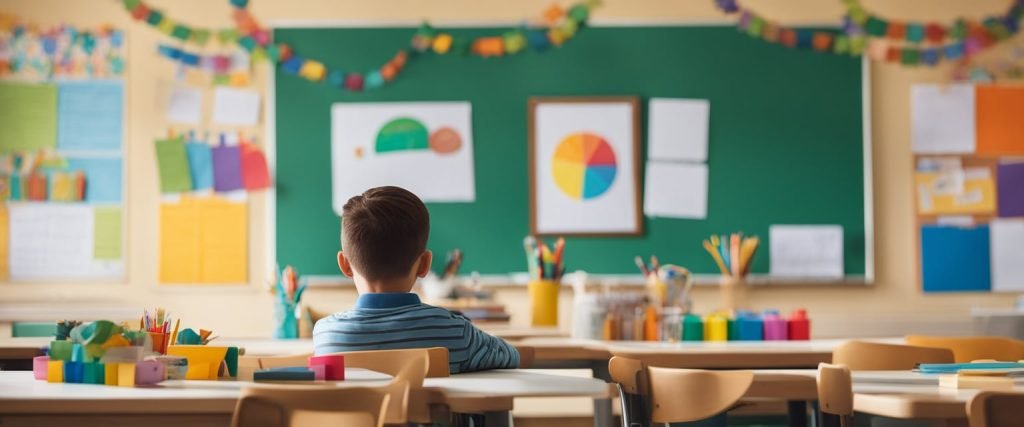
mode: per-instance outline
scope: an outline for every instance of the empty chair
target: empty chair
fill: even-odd
[[[823,427],[847,427],[853,414],[853,397],[851,371],[845,366],[821,363],[818,367],[817,384],[817,391]]]
[[[401,349],[335,353],[345,355],[345,367],[358,367],[391,375],[396,379],[389,388],[391,397],[385,416],[385,422],[389,424],[403,424],[407,422],[422,423],[429,423],[433,421],[433,415],[441,399],[432,397],[432,392],[423,389],[423,379],[431,374],[438,376],[448,376],[448,354],[445,348],[438,347],[426,349]],[[411,394],[418,398],[410,399]],[[410,400],[416,403],[410,406]]]
[[[532,367],[535,357],[535,351],[534,347],[525,346],[519,345],[515,345],[516,348],[520,355],[520,359],[519,368],[523,369]]]
[[[952,351],[956,362],[963,363],[979,360],[988,359],[1003,361],[1016,361],[1024,359],[1024,341],[1001,337],[947,337],[911,335],[906,337],[907,344],[928,347],[945,348]]]
[[[1000,427],[1021,425],[1021,409],[1024,405],[1024,393],[986,391],[978,394],[970,401],[968,408],[969,427]]]
[[[910,370],[922,363],[954,363],[953,352],[948,349],[858,341],[849,341],[834,349],[832,363],[845,366],[852,371],[883,370]]]
[[[332,386],[271,386],[243,387],[241,398],[236,407],[231,423],[232,427],[299,427],[327,425],[341,425],[357,427],[378,427],[383,425],[386,406],[390,398],[386,390],[371,388],[339,388]]]
[[[623,406],[623,426],[636,424],[688,422],[706,419],[721,414],[735,405],[749,388],[753,380],[753,373],[748,371],[714,371],[687,369],[647,367],[640,361],[616,356],[609,361],[609,372],[614,382],[618,384]],[[640,397],[649,395],[649,411]]]

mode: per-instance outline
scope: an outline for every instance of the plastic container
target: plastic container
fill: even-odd
[[[325,355],[321,356],[311,356],[308,361],[308,366],[324,366],[324,373],[323,375],[326,380],[341,381],[345,380],[345,363],[343,355]]]
[[[790,340],[810,340],[810,321],[807,317],[805,309],[796,309],[790,316],[788,320],[788,336]]]
[[[149,385],[158,383],[162,381],[166,378],[165,367],[162,363],[156,360],[148,360],[135,364],[134,384],[139,385]]]
[[[703,341],[704,337],[704,327],[703,322],[700,316],[693,314],[688,314],[683,318],[682,333],[682,337],[683,341]]]
[[[50,342],[49,353],[51,360],[56,361],[70,361],[71,359],[73,344],[71,341],[61,340],[59,341],[55,340]]]
[[[84,379],[84,362],[70,361],[68,362],[64,362],[64,369],[63,380],[67,383],[82,383]]]
[[[735,320],[738,338],[737,339],[741,341],[760,341],[764,339],[764,327],[762,319],[754,313],[746,313]]]
[[[660,337],[661,341],[674,342],[679,341],[683,339],[683,310],[678,307],[664,307],[661,313],[661,324]]]
[[[37,356],[33,358],[33,375],[36,380],[47,380],[48,365],[49,361],[50,361],[49,356]]]
[[[776,310],[766,310],[763,317],[763,324],[764,332],[763,336],[765,341],[782,341],[788,339],[788,329],[786,320],[781,318]]]
[[[711,314],[705,319],[704,330],[704,337],[706,341],[714,341],[723,342],[728,340],[728,320],[723,314]]]

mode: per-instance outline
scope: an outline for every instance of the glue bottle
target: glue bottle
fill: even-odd
[[[765,310],[763,318],[764,339],[768,341],[779,341],[788,339],[788,332],[786,320],[781,318],[777,310]]]
[[[805,309],[796,309],[791,314],[788,320],[788,335],[790,340],[810,340],[810,321],[807,317]]]

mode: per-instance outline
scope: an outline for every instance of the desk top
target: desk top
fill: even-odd
[[[241,388],[255,383],[229,380],[213,381],[168,381],[152,387],[120,387],[82,384],[48,383],[34,379],[31,372],[12,372],[0,372],[0,413],[229,413],[234,410]],[[546,374],[528,370],[498,370],[455,375],[447,378],[425,379],[424,388],[438,391],[447,399],[460,403],[465,407],[475,401],[494,402],[507,406],[490,410],[511,410],[513,397],[559,396],[564,397],[604,397],[608,395],[608,385],[603,381],[590,378],[578,378]],[[386,385],[390,376],[357,368],[346,368],[346,381],[327,383],[343,387],[369,387]]]

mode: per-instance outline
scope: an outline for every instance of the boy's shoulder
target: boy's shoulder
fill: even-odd
[[[386,319],[396,319],[405,318],[409,319],[432,318],[448,318],[452,320],[464,321],[469,322],[469,319],[459,313],[451,311],[445,308],[423,303],[418,304],[391,308],[354,308],[334,313],[323,318],[316,323],[325,322],[337,322]]]

